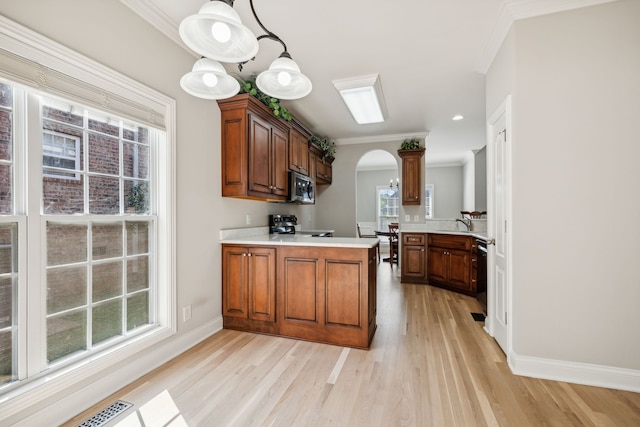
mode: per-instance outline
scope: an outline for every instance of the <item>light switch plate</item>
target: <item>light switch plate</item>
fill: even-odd
[[[405,222],[410,222],[410,215],[405,215]]]

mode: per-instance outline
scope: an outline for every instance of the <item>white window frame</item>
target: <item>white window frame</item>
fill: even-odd
[[[123,108],[122,116],[137,121],[129,112],[139,117],[148,116],[151,123],[158,115],[153,112],[161,111],[163,132],[158,138],[159,149],[151,159],[157,166],[152,177],[158,184],[155,203],[157,215],[155,241],[158,289],[155,314],[158,326],[106,351],[74,364],[35,373],[29,366],[39,366],[37,361],[44,353],[33,354],[31,346],[27,354],[23,327],[20,331],[19,350],[27,355],[27,369],[20,363],[18,373],[21,382],[12,383],[0,393],[0,412],[7,418],[27,410],[33,405],[34,393],[41,397],[50,396],[81,385],[86,379],[117,366],[129,358],[139,354],[176,333],[175,220],[175,141],[176,101],[172,99],[0,15],[0,55],[9,55],[13,61],[16,57],[25,58],[24,64],[0,65],[0,78],[24,84],[42,85],[34,88],[48,93],[47,78],[64,78],[77,83],[77,87],[70,87],[76,97],[90,96],[96,106]],[[26,320],[31,325],[44,321],[44,316],[37,314],[46,298],[42,290],[27,289],[26,276],[39,277],[42,273],[42,262],[31,262],[27,271],[25,249],[30,244],[26,236],[30,221],[46,221],[43,216],[36,218],[26,216],[26,207],[35,200],[15,200],[16,214],[0,220],[4,222],[17,221],[19,229],[18,243],[20,252],[18,298],[19,307],[18,320],[22,325]],[[16,194],[23,193],[24,187],[41,184],[22,176],[14,176]],[[15,142],[15,162],[26,161],[26,143]],[[42,164],[41,150],[34,150],[27,155],[37,155]],[[42,129],[30,128],[28,132],[42,135]],[[28,66],[35,67],[34,73],[29,74]],[[17,131],[14,138],[26,138]],[[62,97],[59,91],[50,95]],[[44,256],[46,248],[42,248],[40,256]]]

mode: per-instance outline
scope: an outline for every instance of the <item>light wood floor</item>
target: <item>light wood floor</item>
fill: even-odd
[[[380,263],[378,280],[378,328],[370,350],[366,351],[267,336],[224,330],[73,419],[67,425],[77,425],[118,398],[136,405],[120,417],[139,422],[126,425],[253,426],[640,426],[640,394],[515,376],[508,370],[504,354],[482,328],[484,323],[474,321],[469,313],[481,311],[476,299],[428,286],[400,284],[387,263]]]

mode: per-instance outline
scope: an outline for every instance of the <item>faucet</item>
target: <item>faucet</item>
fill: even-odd
[[[469,232],[471,231],[471,220],[470,218],[464,219],[457,218],[456,221],[458,222],[462,222],[466,227],[466,231]]]

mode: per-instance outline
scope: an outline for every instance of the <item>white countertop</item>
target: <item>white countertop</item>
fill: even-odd
[[[269,234],[269,227],[247,227],[249,228],[229,229],[220,230],[220,242],[224,244],[263,245],[315,246],[328,247],[361,248],[371,248],[376,246],[380,241],[376,238],[355,238],[333,237],[314,237],[310,235],[320,232],[334,232],[334,230],[315,230],[297,229],[296,234],[287,234],[281,235],[273,234]]]
[[[425,230],[417,229],[416,227],[412,227],[410,230],[405,229],[401,229],[399,233],[422,233],[445,234],[458,235],[467,236],[471,236],[483,240],[487,240],[487,231],[472,231],[466,232],[468,231],[450,230]]]
[[[311,246],[328,247],[363,248],[374,248],[379,242],[378,238],[353,238],[331,237],[313,237],[309,235],[299,234],[278,235],[268,234],[256,235],[223,239],[220,243],[227,244],[237,244],[248,245],[246,244],[261,245]]]

